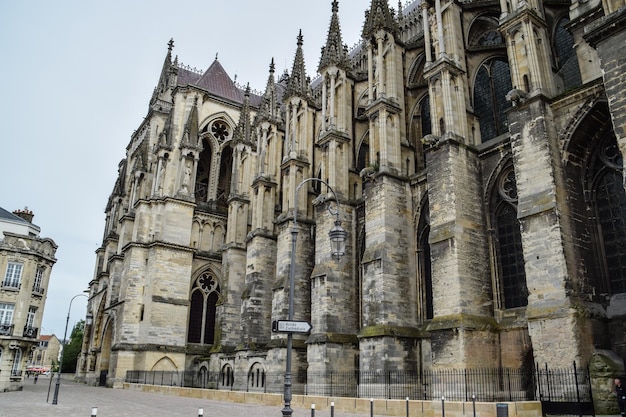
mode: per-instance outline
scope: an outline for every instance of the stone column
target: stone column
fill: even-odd
[[[328,233],[334,226],[336,216],[329,212],[329,208],[335,213],[337,205],[334,201],[327,201],[316,207],[316,234],[315,267],[310,277],[311,293],[311,323],[313,327],[307,342],[308,371],[312,382],[316,383],[319,375],[327,375],[331,372],[352,372],[356,370],[356,359],[358,355],[358,344],[357,335],[359,328],[357,295],[359,287],[354,271],[352,242],[354,234],[351,228],[352,210],[350,206],[342,205],[340,209],[341,227],[348,232],[345,256],[338,260],[331,257],[330,239]],[[320,382],[317,395],[346,395],[354,393],[337,391],[340,387],[333,387],[333,392],[328,391],[322,394],[321,389],[329,390],[331,385]]]
[[[554,367],[570,367],[573,362],[586,364],[593,349],[590,323],[584,317],[583,308],[577,308],[576,300],[571,298],[567,256],[575,256],[573,249],[568,247],[563,237],[572,235],[559,207],[559,201],[566,201],[558,195],[565,189],[559,161],[555,127],[552,122],[553,118],[549,106],[541,96],[522,105],[514,108],[509,115],[509,124],[518,195],[518,217],[520,222],[528,292],[527,321],[536,362]]]
[[[491,312],[492,300],[491,280],[488,260],[487,241],[478,155],[473,150],[454,140],[448,140],[427,151],[427,169],[429,205],[431,227],[430,238],[434,317],[428,327],[431,334],[433,367],[437,368],[490,367],[494,364],[493,359],[499,356],[495,333],[495,321]]]
[[[412,232],[410,212],[410,193],[406,182],[394,176],[381,174],[365,188],[365,219],[366,249],[362,259],[362,323],[360,343],[360,370],[365,371],[416,370],[418,366],[415,351],[417,333],[416,272],[414,258],[407,255],[415,251],[415,243]]]

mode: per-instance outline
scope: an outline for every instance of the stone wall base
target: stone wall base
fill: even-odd
[[[295,409],[310,409],[313,403],[316,410],[329,410],[333,401],[335,411],[369,415],[372,406],[375,415],[394,416],[406,416],[407,404],[405,400],[370,399],[339,397],[340,398],[299,395],[293,395],[291,407]],[[203,399],[270,406],[276,406],[278,411],[284,405],[283,394],[272,394],[174,387],[123,383],[123,389]],[[497,417],[497,405],[508,404],[508,417],[542,417],[542,409],[540,401],[528,401],[524,402],[505,402],[501,403],[483,402],[475,402],[475,417]],[[442,402],[438,400],[428,401],[408,401],[409,415],[417,415],[425,417],[434,417],[442,415]],[[461,402],[445,401],[445,417],[461,417],[474,416],[474,410],[472,402]]]

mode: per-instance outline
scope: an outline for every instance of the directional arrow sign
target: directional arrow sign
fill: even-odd
[[[277,320],[273,328],[275,332],[292,333],[308,333],[312,330],[312,326],[308,321],[303,321]]]

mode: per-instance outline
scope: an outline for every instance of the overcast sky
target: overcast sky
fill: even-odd
[[[52,238],[58,246],[47,297],[41,334],[55,334],[62,339],[71,298],[87,289],[95,268],[95,251],[102,242],[105,207],[116,178],[118,162],[123,158],[132,133],[146,116],[152,92],[157,83],[170,39],[175,41],[173,53],[184,64],[205,71],[217,56],[224,69],[239,83],[260,91],[265,88],[271,58],[275,59],[277,76],[292,67],[298,32],[303,31],[306,73],[315,78],[321,45],[325,42],[330,21],[332,0],[142,0],[87,1],[83,0],[0,0],[0,144],[0,206],[9,211],[27,207],[35,213],[33,223],[41,227],[41,236]],[[339,15],[344,43],[351,47],[359,40],[365,11],[371,0],[339,0]],[[77,297],[72,304],[68,334],[76,322],[86,315],[86,297]],[[391,7],[397,7],[397,1],[389,1]]]

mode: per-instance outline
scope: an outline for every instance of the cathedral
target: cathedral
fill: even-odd
[[[388,0],[372,0],[364,15],[360,43],[349,49],[342,41],[340,1],[328,0],[328,33],[316,66],[317,77],[306,76],[303,33],[295,33],[292,69],[278,75],[269,56],[266,90],[256,93],[234,82],[217,58],[202,72],[180,65],[171,40],[146,115],[132,134],[105,210],[106,223],[89,292],[88,310],[95,320],[87,327],[76,374],[89,383],[120,387],[129,371],[181,371],[225,374],[232,389],[246,389],[247,375],[266,375],[265,385],[281,386],[286,358],[293,353],[294,390],[303,375],[330,375],[334,372],[387,372],[504,367],[508,368],[585,366],[598,351],[618,362],[626,358],[626,197],[622,154],[626,151],[626,4],[625,0],[418,0],[390,5]],[[287,333],[272,330],[283,320],[310,323],[310,332]],[[331,251],[330,231],[345,231],[345,247],[339,254]]]

